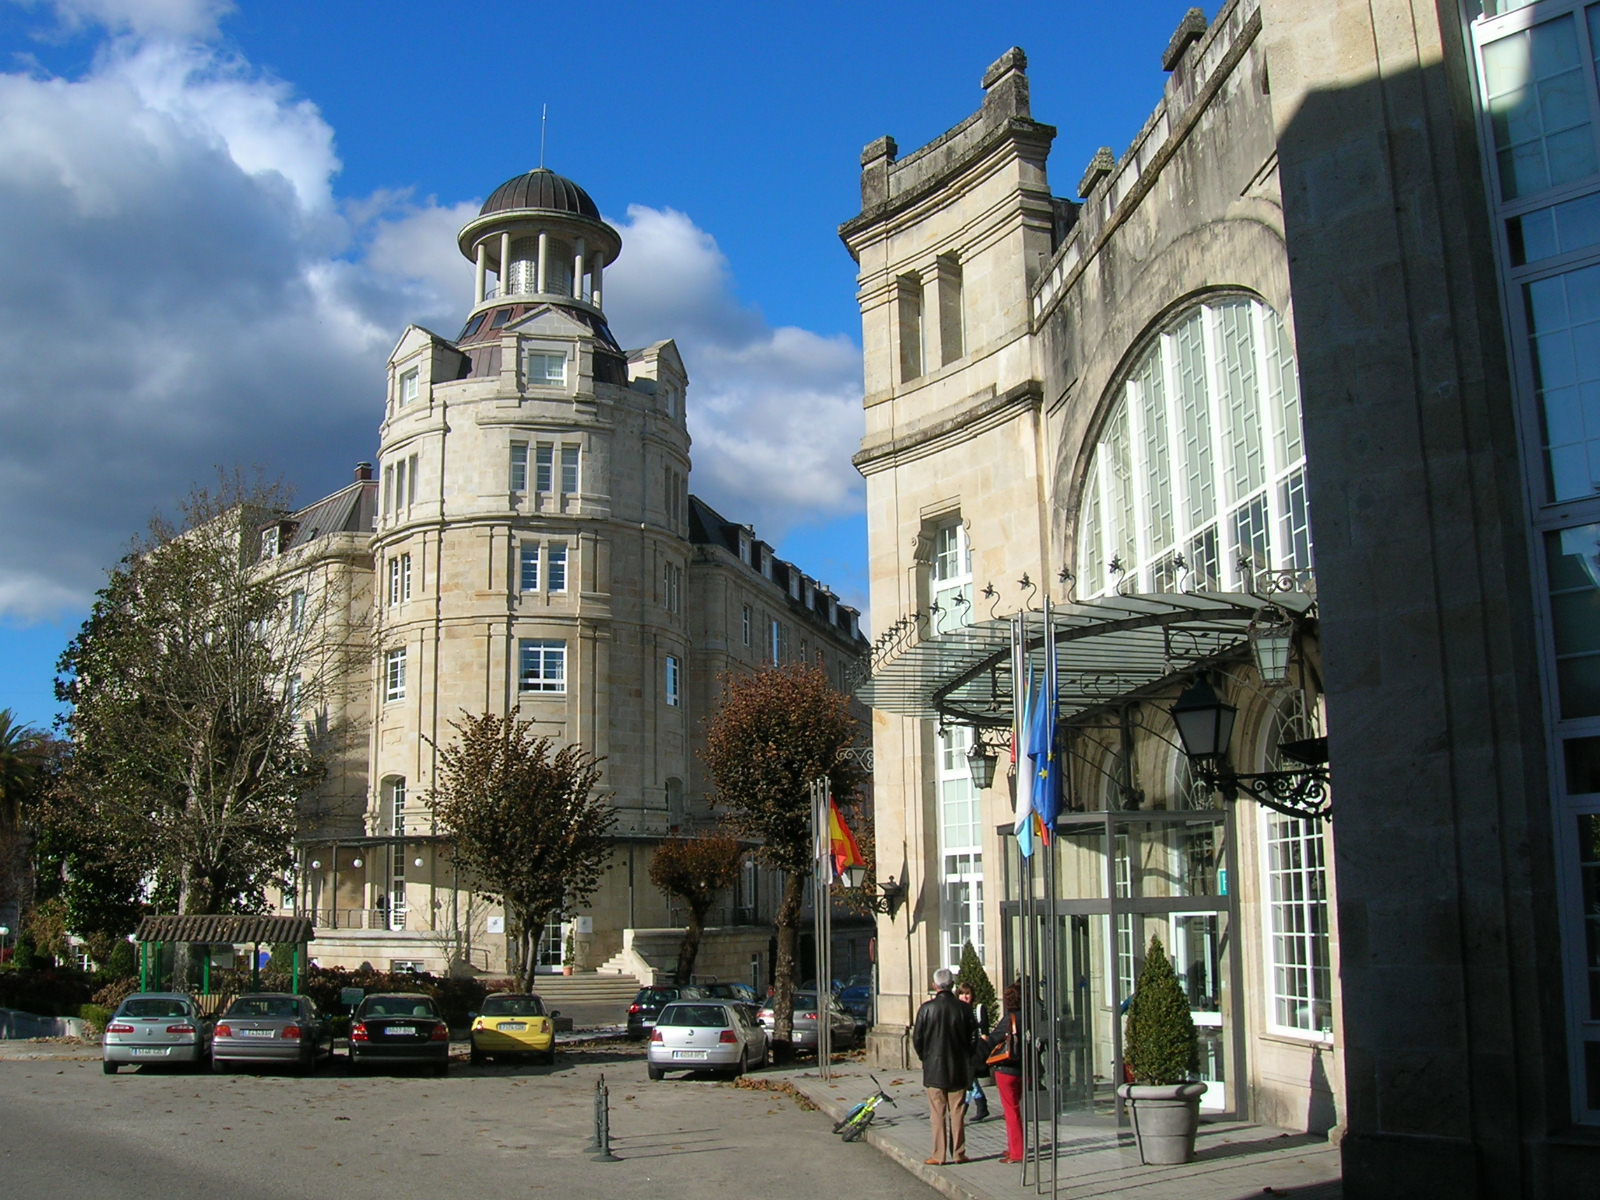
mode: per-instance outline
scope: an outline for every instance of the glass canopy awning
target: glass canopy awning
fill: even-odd
[[[1200,591],[1180,593],[1119,595],[1052,607],[1050,623],[1057,647],[1061,720],[1152,687],[1175,673],[1218,658],[1244,643],[1251,619],[1269,604],[1299,618],[1315,605],[1315,595],[1301,591],[1274,591],[1269,594]],[[926,618],[905,621],[881,639],[867,678],[854,688],[855,696],[870,707],[903,716],[985,726],[1009,725],[1012,720],[1012,639],[1014,618],[994,618],[933,633]],[[1043,648],[1046,632],[1044,613],[1030,610],[1020,614],[1021,636],[1030,655]]]

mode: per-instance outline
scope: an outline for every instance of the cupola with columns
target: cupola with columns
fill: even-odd
[[[475,266],[474,315],[510,301],[548,300],[601,310],[603,270],[619,256],[621,236],[600,218],[598,207],[582,187],[542,166],[503,183],[490,196],[476,216],[458,234],[459,249]]]

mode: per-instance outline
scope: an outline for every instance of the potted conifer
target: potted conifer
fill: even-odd
[[[1134,994],[1128,1006],[1123,1055],[1132,1081],[1119,1086],[1118,1093],[1129,1104],[1142,1162],[1149,1164],[1179,1164],[1192,1160],[1198,1124],[1199,1101],[1206,1084],[1192,1081],[1197,1054],[1197,1036],[1187,1000],[1160,939],[1152,936]]]

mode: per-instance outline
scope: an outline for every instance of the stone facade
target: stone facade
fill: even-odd
[[[649,856],[661,839],[710,822],[699,747],[724,672],[801,658],[822,663],[837,682],[864,647],[854,610],[767,545],[691,496],[686,369],[672,341],[624,352],[606,327],[600,294],[601,271],[620,253],[620,239],[578,187],[545,170],[507,182],[460,235],[462,253],[477,265],[476,301],[454,340],[412,325],[391,355],[376,480],[361,483],[368,525],[339,537],[365,632],[360,662],[330,723],[361,742],[360,763],[342,760],[325,796],[308,798],[307,808],[337,815],[302,838],[297,905],[316,913],[321,962],[504,972],[504,917],[457,875],[428,810],[438,753],[462,714],[514,713],[560,744],[577,744],[603,759],[603,786],[616,803],[618,847],[593,902],[546,938],[541,967],[565,964],[568,932],[579,967],[598,967],[622,953],[627,929],[672,925],[680,916],[647,880]],[[756,925],[769,914],[774,885],[752,866],[712,921]],[[290,545],[285,563],[327,556],[327,532]],[[297,513],[292,530],[313,524]]]
[[[1600,1017],[1591,998],[1593,851],[1593,721],[1572,674],[1596,599],[1576,583],[1552,600],[1564,545],[1600,524],[1584,487],[1560,497],[1548,393],[1565,379],[1536,307],[1546,277],[1582,298],[1583,234],[1536,252],[1531,233],[1547,211],[1521,196],[1588,197],[1581,151],[1535,179],[1513,146],[1528,122],[1525,77],[1571,58],[1587,111],[1596,105],[1592,54],[1573,46],[1583,17],[1573,5],[1304,4],[1232,0],[1209,23],[1192,11],[1166,48],[1166,93],[1129,149],[1093,156],[1071,201],[1052,196],[1045,165],[1054,131],[1031,118],[1022,52],[1012,49],[987,71],[982,109],[905,159],[888,137],[862,154],[862,211],[840,230],[860,269],[868,428],[857,458],[868,492],[877,681],[921,644],[967,636],[928,608],[948,567],[926,539],[953,519],[971,556],[966,587],[995,586],[992,612],[1136,593],[1250,589],[1260,580],[1231,560],[1234,542],[1271,548],[1251,565],[1308,569],[1315,531],[1315,619],[1297,622],[1298,731],[1327,734],[1336,818],[1315,837],[1239,800],[1223,820],[1229,878],[1211,898],[1231,931],[1223,1001],[1226,1111],[1342,1139],[1346,1195],[1570,1196],[1589,1188],[1600,1151]],[[933,721],[898,716],[892,704],[874,713],[878,845],[902,847],[912,899],[899,923],[881,919],[880,1061],[905,1062],[904,1028],[949,947],[948,773]],[[1107,702],[1126,736],[1120,747],[1080,716],[1063,725],[1075,780],[1067,808],[1132,832],[1148,817],[1206,807],[1160,735],[1184,673]],[[1265,457],[1270,531],[1234,509],[1176,565],[1119,504],[1159,527],[1199,494],[1173,395],[1211,394],[1213,422],[1251,386],[1295,417],[1218,447],[1217,502]],[[1328,856],[1319,874],[1330,994],[1307,1029],[1286,1001],[1281,919],[1285,848]],[[990,973],[1014,974],[1016,877],[1008,795],[999,784],[981,795],[983,916]],[[1061,830],[1066,907],[1087,914],[1090,974],[1115,975],[1116,936],[1095,903],[1152,884],[1084,848],[1071,817]],[[1240,712],[1233,745],[1238,770],[1273,769],[1287,709],[1242,658],[1210,661]],[[1104,992],[1092,1062],[1108,1084],[1120,1060]],[[1161,463],[1172,469],[1119,480],[1118,463]],[[1230,344],[1256,348],[1255,360],[1205,357]]]

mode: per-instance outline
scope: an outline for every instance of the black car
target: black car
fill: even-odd
[[[429,1065],[439,1076],[446,1073],[449,1056],[449,1030],[433,999],[422,993],[374,993],[363,998],[352,1015],[349,1036],[350,1065],[353,1071],[374,1063]]]
[[[667,1004],[680,999],[688,1000],[706,998],[705,992],[699,987],[687,985],[655,985],[640,988],[628,1010],[627,1019],[627,1035],[631,1038],[642,1038],[652,1030],[661,1009]]]
[[[761,1002],[755,988],[748,984],[732,981],[717,981],[695,985],[708,997],[729,1001],[739,1004],[747,1010],[747,1014],[752,1023],[756,1022]]]

